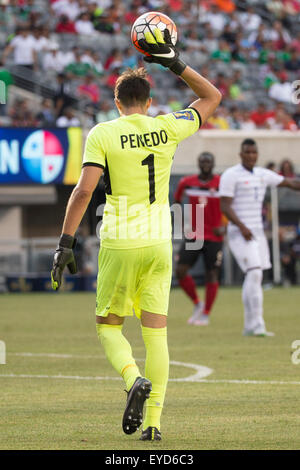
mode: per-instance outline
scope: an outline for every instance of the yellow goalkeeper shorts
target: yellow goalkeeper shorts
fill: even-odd
[[[171,242],[162,242],[164,243],[148,247],[128,249],[113,249],[101,247],[99,254],[99,271],[97,281],[97,292],[96,315],[105,317],[110,313],[120,316],[132,316],[134,312],[139,319],[142,310],[153,313],[167,315],[172,274],[172,246]]]

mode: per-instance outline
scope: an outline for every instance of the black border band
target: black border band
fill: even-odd
[[[85,162],[84,164],[83,162],[82,168],[87,166],[91,166],[98,167],[104,169],[105,169],[105,166],[101,164],[90,162]]]
[[[201,128],[202,124],[202,119],[198,111],[198,110],[193,107],[189,107],[186,109],[192,109],[197,113],[199,120],[199,128]]]

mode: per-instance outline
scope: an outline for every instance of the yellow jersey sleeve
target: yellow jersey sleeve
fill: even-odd
[[[193,108],[186,108],[186,109],[165,115],[166,118],[169,125],[172,129],[175,135],[177,142],[178,143],[196,132],[200,128],[201,124],[201,118],[197,110]]]
[[[104,169],[106,165],[105,158],[104,141],[105,137],[104,133],[101,132],[100,125],[96,125],[95,127],[90,130],[86,139],[83,158],[83,166],[87,166],[87,165],[100,167]]]

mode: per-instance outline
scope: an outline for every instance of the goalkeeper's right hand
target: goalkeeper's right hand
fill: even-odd
[[[175,46],[172,43],[170,33],[167,27],[164,31],[164,36],[162,33],[157,27],[154,31],[154,37],[149,31],[145,32],[145,39],[138,40],[138,43],[141,49],[146,52],[149,56],[144,57],[144,61],[152,63],[158,63],[164,67],[168,68],[176,74],[180,76],[186,67],[186,64],[179,59],[179,53]]]
[[[77,268],[76,261],[74,256],[73,249],[76,244],[76,239],[70,235],[64,234],[60,237],[60,240],[54,256],[53,265],[51,272],[51,282],[53,290],[58,290],[61,285],[62,276],[65,266],[67,266],[71,274],[75,274],[77,272]]]

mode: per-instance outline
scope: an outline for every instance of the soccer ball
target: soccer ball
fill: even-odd
[[[148,12],[140,16],[134,23],[131,30],[131,39],[133,44],[138,51],[146,55],[149,55],[140,48],[138,42],[139,40],[145,38],[144,34],[148,29],[154,36],[154,29],[158,28],[163,32],[167,27],[170,33],[172,44],[175,45],[177,41],[177,29],[175,23],[166,15],[162,13],[158,12]]]

